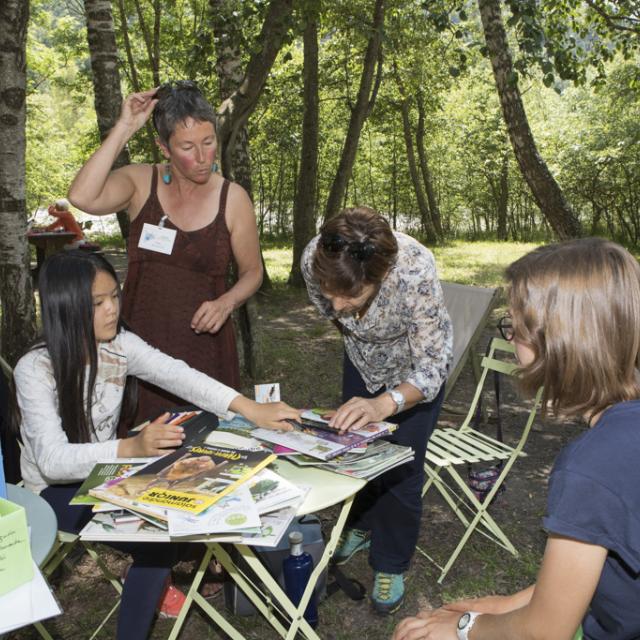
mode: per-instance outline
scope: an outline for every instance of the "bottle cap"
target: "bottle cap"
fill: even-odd
[[[289,533],[289,543],[292,544],[301,544],[303,541],[303,534],[299,531],[293,531]]]

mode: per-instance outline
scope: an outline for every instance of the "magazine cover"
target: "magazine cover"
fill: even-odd
[[[257,506],[246,483],[237,487],[230,493],[201,513],[196,515],[173,510],[169,512],[168,529],[171,536],[186,536],[244,531],[251,533],[260,531],[261,521]]]
[[[413,449],[383,440],[376,440],[368,445],[367,450],[361,453],[353,453],[353,450],[327,461],[321,461],[303,454],[297,454],[290,457],[291,461],[300,466],[318,466],[334,472],[363,479],[370,480],[395,467],[410,461],[414,458]]]
[[[89,494],[89,491],[99,486],[130,475],[150,462],[148,459],[116,459],[118,460],[107,462],[98,462],[71,500],[69,504],[74,505],[94,505],[101,506],[103,503],[95,497]]]
[[[110,486],[102,485],[90,491],[92,496],[132,509],[131,502],[137,503],[139,511],[146,505],[163,509],[175,509],[194,514],[201,513],[276,458],[273,453],[217,448],[200,445],[180,448],[166,455],[126,478]]]
[[[296,430],[287,432],[275,431],[259,428],[253,430],[252,435],[263,440],[286,447],[320,460],[329,460],[354,448],[359,447],[373,440],[389,434],[396,429],[397,425],[387,422],[370,423],[359,429],[342,433],[328,427],[328,421],[318,410],[302,412],[302,423],[293,423]],[[319,426],[311,426],[312,422],[318,423]]]

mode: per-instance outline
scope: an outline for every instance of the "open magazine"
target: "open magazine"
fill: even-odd
[[[361,447],[369,442],[390,434],[396,429],[398,425],[388,422],[380,422],[370,423],[359,429],[341,433],[328,427],[329,420],[323,416],[321,412],[316,410],[302,413],[302,422],[294,424],[295,430],[286,432],[257,428],[252,431],[253,436],[262,440],[294,450],[320,460],[329,460],[345,453],[351,449]],[[312,426],[314,422],[320,424]]]
[[[247,451],[209,447],[201,445],[180,448],[119,481],[106,483],[89,491],[91,495],[108,502],[165,519],[161,510],[177,510],[194,514],[201,513],[277,458],[267,451]]]

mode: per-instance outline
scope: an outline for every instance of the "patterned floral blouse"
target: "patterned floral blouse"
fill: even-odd
[[[337,316],[329,300],[324,297],[311,272],[312,264],[319,236],[315,237],[306,247],[301,260],[301,267],[310,299],[323,316],[339,323],[344,339],[347,354],[362,376],[369,392],[375,393],[382,388],[391,389],[403,382],[410,383],[424,395],[424,402],[432,401],[447,378],[452,358],[453,336],[451,321],[444,305],[443,294],[437,275],[433,254],[416,240],[402,233],[394,232],[398,245],[398,258],[384,280],[378,293],[362,318]]]

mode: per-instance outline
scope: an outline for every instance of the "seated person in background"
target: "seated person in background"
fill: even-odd
[[[59,229],[69,232],[75,233],[75,239],[66,246],[66,248],[79,248],[97,250],[101,249],[98,244],[87,241],[85,237],[82,229],[69,209],[70,203],[65,199],[57,199],[54,204],[49,206],[48,211],[50,216],[57,218],[54,222],[45,227],[44,231],[50,232]]]
[[[120,325],[120,289],[115,271],[109,262],[100,255],[75,250],[58,253],[44,261],[39,276],[43,336],[19,361],[14,371],[15,401],[12,427],[19,430],[24,445],[21,455],[21,468],[25,486],[40,495],[52,505],[61,530],[77,533],[92,517],[91,508],[68,505],[70,500],[98,460],[162,455],[181,445],[184,436],[182,427],[165,423],[170,414],[165,414],[131,437],[118,439],[117,428],[120,414],[135,412],[135,388],[125,384],[128,376],[150,381],[213,413],[225,415],[234,410],[261,427],[289,430],[286,419],[299,419],[299,412],[282,403],[258,404],[212,378],[161,352]],[[175,543],[118,543],[115,547],[132,555],[133,563],[125,578],[119,614],[117,638],[121,640],[144,640],[148,635],[156,608],[173,565],[184,551]]]
[[[640,265],[628,251],[608,240],[588,238],[536,249],[508,267],[510,315],[501,321],[502,336],[513,341],[520,366],[520,388],[531,396],[543,385],[542,410],[560,417],[582,418],[589,428],[560,452],[550,477],[547,513],[544,522],[548,538],[536,584],[511,596],[498,595],[450,603],[437,610],[426,610],[402,621],[396,628],[392,640],[491,640],[514,639],[572,640],[581,624],[584,640],[630,640],[640,638],[640,464]]]

